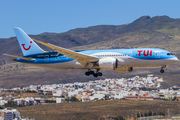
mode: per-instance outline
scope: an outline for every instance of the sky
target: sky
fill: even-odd
[[[145,15],[149,15],[150,17],[167,15],[171,18],[180,18],[180,0],[171,0],[173,1],[167,0],[0,0],[0,38],[8,38],[16,36],[13,30],[13,27],[19,27],[23,29],[27,34],[34,35],[40,34],[44,32],[48,32],[59,33],[66,32],[72,29],[79,28],[85,28],[90,26],[103,25],[118,25],[127,24],[132,22],[140,17]]]

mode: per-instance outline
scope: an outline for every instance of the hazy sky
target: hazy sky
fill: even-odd
[[[180,0],[28,0],[0,0],[0,38],[7,38],[15,36],[15,34],[12,28],[15,27],[20,27],[28,34],[32,34],[36,35],[45,32],[53,32],[58,33],[65,32],[71,29],[88,27],[98,25],[120,25],[130,23],[142,16],[149,15],[150,17],[166,15],[172,18],[180,18]]]

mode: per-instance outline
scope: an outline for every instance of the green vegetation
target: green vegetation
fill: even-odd
[[[7,101],[9,102],[5,104],[5,107],[17,107],[18,105],[17,106],[17,101]]]
[[[172,100],[172,101],[176,101],[177,99],[176,95]]]
[[[152,111],[148,111],[150,112],[145,112],[141,113],[141,116],[140,113],[136,113],[136,114],[138,118],[143,117],[147,117],[159,115],[161,116],[165,116],[165,113],[164,113],[160,111],[154,112],[152,115]]]
[[[69,98],[69,97],[65,99],[67,102],[78,102],[78,99],[76,97],[72,96],[72,97]]]
[[[125,120],[125,118],[123,116],[119,115],[113,119],[116,120]]]
[[[142,87],[144,88],[139,88],[139,90],[147,91],[158,90],[157,88],[148,88]]]
[[[180,29],[179,28],[176,28],[172,29],[164,29],[158,30],[156,31],[161,32],[167,34],[174,35],[178,35],[179,37],[180,33]]]
[[[4,107],[2,106],[0,106],[0,109],[4,109]]]
[[[37,91],[31,90],[27,90],[24,92],[29,93],[37,93]]]
[[[56,101],[54,100],[45,100],[45,103],[56,103]]]

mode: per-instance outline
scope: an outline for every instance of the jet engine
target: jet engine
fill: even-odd
[[[133,71],[133,67],[119,67],[114,70],[117,72],[123,73],[132,72]]]
[[[113,70],[117,68],[118,66],[118,60],[114,58],[108,57],[109,58],[105,58],[99,59],[99,63],[98,61],[99,65],[99,68],[102,69],[112,69]]]

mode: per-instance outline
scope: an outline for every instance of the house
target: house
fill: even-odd
[[[130,100],[134,100],[138,99],[138,96],[126,96],[125,98]]]
[[[153,97],[151,96],[139,96],[139,99],[142,100],[153,100]]]
[[[96,99],[100,100],[104,98],[106,96],[103,94],[95,94],[93,95],[94,99]]]
[[[56,103],[65,103],[65,98],[56,98]]]
[[[62,90],[56,90],[52,92],[52,95],[55,96],[62,96]]]
[[[1,116],[0,118],[4,118],[2,119],[4,120],[21,120],[21,117],[19,112],[15,109],[9,110],[5,108],[6,109],[0,110],[1,115],[0,113],[0,117]]]
[[[91,101],[89,97],[83,97],[82,100],[82,102],[87,102]]]
[[[43,94],[52,95],[52,91],[44,91]]]

